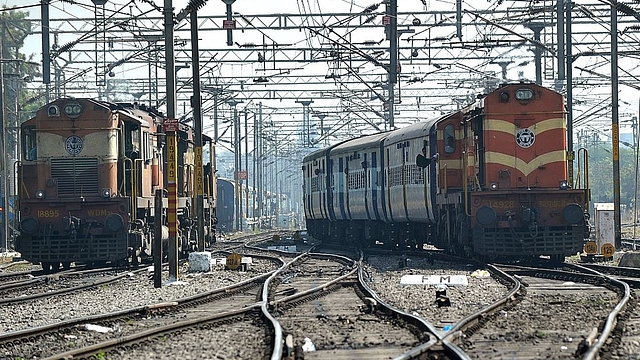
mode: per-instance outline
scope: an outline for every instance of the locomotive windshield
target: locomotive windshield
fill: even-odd
[[[453,124],[447,124],[444,130],[445,147],[445,151],[448,155],[449,154],[453,153],[455,150],[455,129]]]
[[[125,156],[131,159],[136,159],[140,157],[140,125],[132,122],[125,122],[125,129],[124,133],[125,141]]]

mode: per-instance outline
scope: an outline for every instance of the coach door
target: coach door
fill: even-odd
[[[449,188],[460,188],[462,185],[461,181],[463,168],[461,144],[459,140],[459,129],[457,121],[443,122],[442,137],[438,139],[441,141],[441,151],[439,160],[441,180],[438,186],[445,191]]]

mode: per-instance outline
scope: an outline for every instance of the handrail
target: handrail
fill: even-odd
[[[444,187],[443,185],[444,197],[447,198],[448,196],[448,192],[447,173],[447,164],[444,164],[442,168],[443,168],[444,172],[443,179]]]
[[[467,150],[462,152],[463,162],[463,197],[464,201],[465,215],[470,216],[471,216],[470,211],[468,204],[469,197],[468,180],[468,154]]]
[[[130,167],[130,172],[133,171],[134,164],[133,164],[132,160],[126,157],[125,156],[122,163],[123,171],[122,175],[121,192],[124,195],[126,195],[126,186],[124,185],[126,182],[127,173],[126,164],[129,163]],[[135,215],[133,215],[134,211],[133,210],[135,207],[133,202],[135,199],[132,195],[131,198],[131,203],[130,205],[132,206],[131,211],[131,220],[135,220]],[[133,192],[133,182],[132,180],[132,194]]]
[[[579,188],[583,188],[582,186],[587,189],[589,188],[588,169],[588,150],[585,148],[580,148],[577,152],[577,172],[576,179],[574,184],[574,188],[578,189]]]

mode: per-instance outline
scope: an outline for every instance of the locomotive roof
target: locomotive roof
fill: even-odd
[[[524,87],[529,88],[536,91],[545,92],[550,92],[555,94],[562,95],[554,90],[532,82],[528,82],[520,81],[522,82],[506,83],[501,84],[496,88],[489,92],[484,94],[480,94],[476,97],[479,99],[460,110],[464,113],[466,113],[478,108],[483,108],[487,97],[497,92],[507,90],[511,88],[519,88]]]
[[[113,110],[126,116],[133,120],[138,121],[142,125],[148,127],[157,121],[160,122],[162,121],[162,117],[161,113],[148,108],[145,106],[139,106],[138,104],[124,103],[116,103]]]
[[[120,104],[88,98],[61,97],[45,105],[38,110],[46,113],[51,105],[55,105],[62,109],[67,103],[78,103],[84,108],[83,111],[94,111],[98,108],[108,109],[112,112],[117,112],[123,114],[144,126],[144,125],[149,126],[150,114],[157,116],[159,113],[146,108],[146,106],[139,108],[134,104]]]

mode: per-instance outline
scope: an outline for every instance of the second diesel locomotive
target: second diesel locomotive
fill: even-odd
[[[372,246],[380,243],[392,248],[430,244],[456,254],[487,259],[518,259],[524,257],[548,256],[555,260],[561,260],[582,250],[584,239],[588,237],[589,189],[572,187],[568,175],[568,160],[566,114],[563,95],[535,84],[518,83],[501,86],[464,109],[438,118],[414,124],[398,130],[357,138],[313,152],[303,159],[304,201],[307,229],[312,236],[333,242]]]
[[[217,220],[218,218],[217,227],[218,232],[222,234],[234,231],[235,200],[235,186],[233,182],[227,179],[219,178],[217,180]]]
[[[167,163],[167,140],[163,130],[163,115],[155,110],[138,104],[112,103],[90,99],[61,98],[39,109],[34,117],[21,125],[21,160],[18,167],[17,181],[20,234],[16,240],[16,248],[26,260],[42,264],[44,269],[57,269],[61,263],[66,268],[73,262],[120,264],[128,260],[133,262],[150,255],[154,230],[154,194],[157,189],[167,189],[167,179],[164,175]],[[179,124],[175,150],[177,161],[177,236],[179,249],[183,254],[192,249],[196,242],[195,191],[194,130],[185,124]],[[208,241],[214,240],[215,212],[215,177],[209,171],[204,180],[204,232]],[[163,225],[163,239],[168,240],[167,221]],[[167,212],[167,193],[164,194],[163,213]],[[203,135],[203,143],[211,146],[211,139]]]

